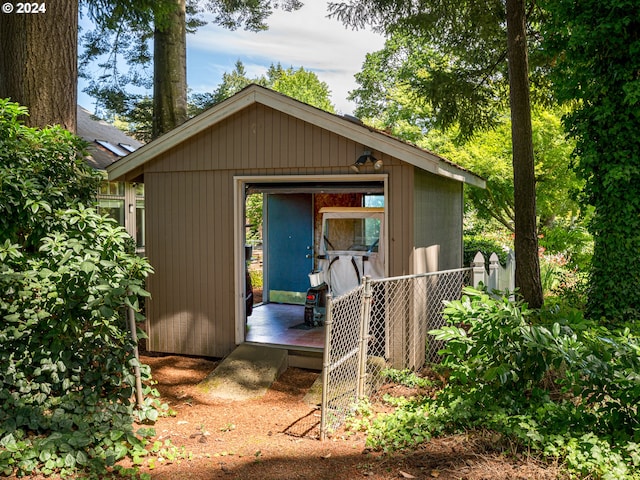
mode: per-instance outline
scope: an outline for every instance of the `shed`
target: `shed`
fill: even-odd
[[[328,206],[364,206],[368,198],[376,198],[384,207],[387,245],[385,275],[392,276],[455,268],[462,266],[463,184],[485,187],[481,178],[435,154],[368,127],[353,118],[329,113],[260,86],[252,85],[107,167],[110,180],[144,182],[147,232],[146,254],[156,272],[147,280],[151,298],[146,307],[149,351],[223,357],[247,339],[247,318],[245,272],[246,199],[252,192],[264,195],[263,229],[264,303],[299,304],[307,288],[319,242],[319,209]]]

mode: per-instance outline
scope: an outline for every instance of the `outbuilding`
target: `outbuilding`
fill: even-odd
[[[485,180],[439,156],[362,124],[355,118],[328,113],[260,86],[252,85],[108,167],[110,181],[144,182],[146,214],[146,254],[156,272],[147,280],[151,298],[146,305],[148,350],[158,352],[223,357],[248,339],[245,269],[248,259],[245,254],[247,197],[254,194],[263,194],[263,304],[303,304],[320,243],[320,209],[324,207],[361,207],[373,204],[384,207],[384,275],[394,276],[457,268],[462,265],[463,184],[484,188]],[[286,338],[273,343],[286,344]]]

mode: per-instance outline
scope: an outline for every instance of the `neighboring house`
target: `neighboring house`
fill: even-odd
[[[146,254],[155,270],[146,285],[152,296],[146,305],[149,351],[224,357],[246,340],[245,269],[245,212],[247,195],[262,193],[264,197],[263,228],[264,302],[284,302],[296,298],[309,287],[308,273],[313,269],[319,243],[319,209],[324,206],[364,206],[371,197],[384,206],[386,247],[384,271],[387,277],[462,267],[463,184],[484,188],[485,180],[433,153],[401,141],[347,117],[331,114],[254,84],[106,168],[111,182],[144,182],[147,230]]]
[[[101,212],[106,212],[120,223],[136,241],[136,251],[140,254],[144,253],[145,243],[144,194],[144,184],[140,183],[117,181],[108,181],[106,173],[106,168],[117,160],[141,147],[142,143],[130,137],[116,127],[96,118],[87,110],[78,105],[77,112],[77,135],[89,143],[88,150],[90,154],[87,161],[89,165],[98,170],[104,172],[105,180],[101,185],[98,192],[98,207]]]

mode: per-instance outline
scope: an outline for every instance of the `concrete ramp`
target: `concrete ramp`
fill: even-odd
[[[220,363],[215,370],[198,385],[206,394],[213,398],[232,400],[245,400],[263,396],[272,384],[288,367],[288,350],[254,345],[242,344]]]

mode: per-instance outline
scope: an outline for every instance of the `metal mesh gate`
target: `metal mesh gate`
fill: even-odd
[[[340,297],[328,298],[323,373],[323,391],[320,432],[321,440],[336,429],[355,408],[359,399],[373,394],[385,380],[385,370],[390,368],[400,370],[418,370],[427,363],[437,361],[441,346],[428,335],[428,331],[443,326],[443,301],[460,299],[463,286],[471,282],[471,268],[416,275],[373,280],[365,278],[361,286]]]
[[[321,439],[329,432],[340,426],[353,407],[356,400],[360,395],[358,384],[363,342],[361,313],[364,303],[364,284],[346,294],[333,299],[330,295],[327,300],[327,312],[325,324],[325,343],[323,369],[323,379],[321,421]]]

